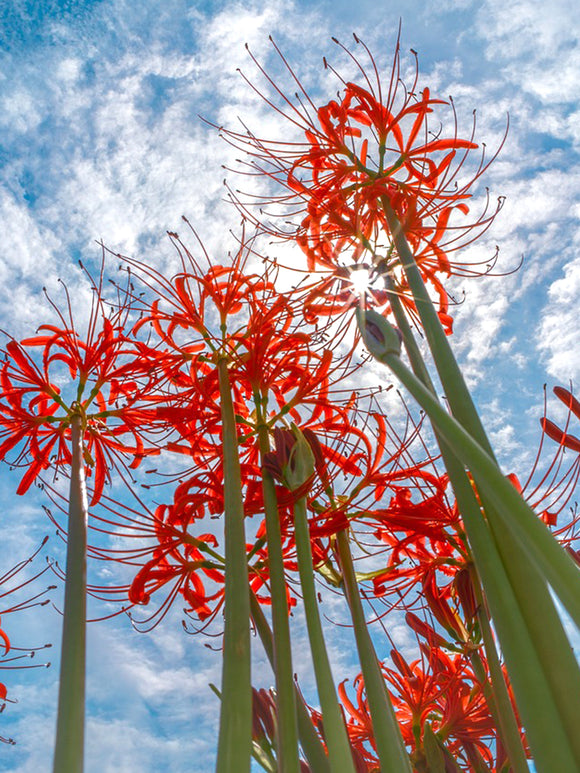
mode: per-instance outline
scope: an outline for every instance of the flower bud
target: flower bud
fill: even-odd
[[[360,306],[357,310],[357,323],[366,347],[371,355],[380,362],[383,362],[385,357],[390,354],[400,355],[402,338],[399,330],[392,325],[382,315],[371,309],[361,309]]]
[[[298,427],[293,423],[291,430],[276,428],[274,434],[276,450],[264,455],[264,466],[272,475],[286,486],[289,490],[294,491],[304,485],[314,475],[315,465],[315,456],[310,444]]]

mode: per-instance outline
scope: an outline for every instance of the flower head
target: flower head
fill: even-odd
[[[0,367],[0,459],[6,459],[13,450],[17,453],[10,464],[27,468],[16,491],[22,495],[45,469],[64,469],[71,463],[70,442],[70,426],[73,416],[80,416],[84,439],[84,457],[87,473],[93,476],[93,503],[99,500],[112,467],[125,464],[125,457],[132,457],[128,467],[137,467],[145,455],[160,452],[145,440],[144,432],[152,426],[162,424],[150,402],[158,382],[157,371],[140,354],[130,335],[131,298],[127,292],[109,314],[106,310],[101,280],[93,289],[93,300],[84,338],[76,329],[68,293],[66,316],[52,303],[61,323],[41,325],[36,336],[18,342],[10,337],[3,350],[4,360]]]
[[[406,86],[401,77],[400,45],[398,39],[390,73],[384,81],[373,55],[355,35],[355,41],[369,61],[367,66],[339,43],[359,72],[358,81],[345,80],[325,61],[325,67],[336,75],[342,87],[338,97],[318,107],[314,103],[277,47],[273,43],[298,91],[295,100],[289,97],[252,56],[268,87],[265,94],[249,83],[288,124],[293,136],[275,140],[219,127],[222,137],[247,153],[249,159],[240,171],[251,176],[263,175],[283,188],[282,195],[230,194],[239,207],[277,237],[295,239],[307,255],[308,269],[320,271],[327,295],[344,299],[340,302],[322,303],[316,281],[309,299],[310,313],[335,313],[356,302],[357,292],[351,289],[348,305],[345,273],[362,265],[392,280],[396,291],[406,298],[408,307],[413,309],[385,210],[385,204],[391,207],[411,246],[423,276],[438,296],[444,321],[450,326],[447,310],[448,298],[440,280],[452,273],[469,275],[489,272],[491,268],[451,261],[449,253],[468,243],[487,228],[498,210],[485,208],[475,220],[466,220],[471,189],[490,163],[482,156],[474,171],[465,174],[469,154],[479,147],[471,137],[460,138],[453,102],[432,97],[428,87],[419,92],[417,66],[413,80]],[[442,111],[451,114],[451,129],[447,135],[437,127]],[[368,303],[386,305],[379,288],[367,292]],[[261,215],[252,215],[253,205],[259,205]],[[293,227],[287,224],[298,216],[299,222]]]

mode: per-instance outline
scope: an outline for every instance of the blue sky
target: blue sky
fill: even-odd
[[[47,317],[41,287],[54,292],[61,277],[81,301],[84,291],[76,260],[97,261],[100,254],[96,241],[163,267],[173,252],[164,231],[179,230],[183,213],[197,226],[210,252],[219,257],[233,245],[227,230],[237,227],[238,213],[223,200],[223,165],[231,165],[237,155],[198,116],[233,127],[239,115],[249,124],[277,131],[276,120],[239,77],[236,67],[253,74],[244,43],[270,67],[277,67],[267,38],[272,33],[314,98],[324,103],[333,96],[321,65],[323,55],[338,60],[332,35],[348,43],[354,30],[380,59],[389,62],[400,17],[403,23],[402,49],[419,51],[420,85],[443,97],[453,95],[460,119],[469,129],[473,108],[477,108],[477,137],[494,150],[501,139],[509,112],[510,129],[506,145],[484,180],[494,198],[505,194],[507,203],[489,233],[469,251],[471,259],[490,256],[500,246],[498,269],[508,271],[524,259],[522,269],[505,277],[455,282],[455,294],[466,299],[457,310],[454,341],[505,467],[526,470],[539,436],[543,386],[580,381],[577,304],[580,293],[580,114],[577,85],[580,74],[579,27],[572,0],[450,0],[357,2],[286,2],[282,0],[203,3],[174,0],[121,0],[90,2],[13,1],[0,9],[0,327],[17,337],[29,335]],[[211,770],[217,705],[206,684],[219,681],[218,657],[198,638],[183,635],[179,612],[148,636],[137,636],[125,620],[90,627],[87,773],[166,770],[193,773]],[[24,644],[54,643],[51,669],[5,675],[18,701],[1,716],[0,733],[17,738],[16,748],[0,747],[0,770],[28,773],[48,769],[53,734],[59,635],[57,614],[46,608],[18,617]],[[0,469],[0,489],[5,503],[0,554],[3,565],[31,550],[52,529],[42,511],[39,495],[15,500],[16,476]],[[334,662],[343,670],[349,666],[348,637],[342,632],[334,645]],[[268,670],[258,655],[257,682],[268,685]],[[49,556],[63,555],[54,535],[47,546]]]

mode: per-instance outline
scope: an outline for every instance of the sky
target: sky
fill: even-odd
[[[272,133],[286,130],[239,75],[238,67],[252,80],[257,76],[244,44],[273,72],[279,65],[268,39],[272,35],[314,100],[323,105],[337,89],[321,65],[323,56],[347,67],[331,37],[349,44],[355,31],[383,64],[390,61],[400,19],[402,52],[418,51],[421,86],[444,98],[452,94],[461,126],[468,131],[476,108],[477,137],[492,153],[502,141],[509,113],[509,133],[500,155],[481,182],[479,195],[505,196],[505,205],[489,232],[468,251],[470,259],[488,259],[499,245],[497,272],[505,276],[453,281],[453,292],[462,302],[455,310],[454,344],[504,467],[528,468],[539,439],[539,419],[543,409],[543,385],[580,383],[578,301],[580,294],[580,109],[577,86],[580,73],[580,30],[573,0],[406,0],[314,1],[195,2],[188,0],[95,1],[15,0],[0,5],[0,327],[17,338],[30,335],[48,316],[42,288],[55,296],[64,280],[81,312],[86,291],[77,261],[96,262],[100,256],[98,242],[164,269],[173,254],[165,231],[181,231],[183,214],[194,223],[209,251],[219,260],[234,246],[230,231],[238,228],[239,214],[225,199],[223,181],[237,155],[200,116],[214,124],[238,128],[238,119]],[[178,610],[149,635],[138,635],[123,618],[89,627],[87,773],[148,773],[162,767],[175,773],[211,771],[218,706],[207,683],[219,683],[219,657],[202,637],[185,635]],[[16,747],[0,746],[0,771],[31,773],[49,769],[54,731],[59,631],[58,590],[49,605],[19,616],[23,644],[55,644],[35,658],[52,661],[51,668],[1,674],[18,700],[0,716],[0,734],[16,738]],[[62,547],[43,511],[41,494],[14,499],[17,476],[0,468],[0,490],[4,504],[0,542],[0,567],[27,556],[47,533],[52,537],[35,564],[41,569],[46,556],[62,560]],[[338,672],[349,672],[348,634],[336,628],[332,656]],[[268,686],[270,676],[259,653],[254,668],[260,685]],[[552,400],[552,417],[560,415]]]

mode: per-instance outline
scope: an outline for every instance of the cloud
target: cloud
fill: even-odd
[[[518,83],[520,87],[545,103],[575,103],[577,99],[576,88],[578,71],[580,67],[579,28],[569,21],[574,18],[576,7],[573,0],[551,0],[548,13],[545,3],[540,0],[519,0],[508,5],[498,0],[488,0],[481,8],[478,14],[480,23],[478,28],[482,37],[486,40],[486,55],[489,60],[504,63],[504,77]]]
[[[549,301],[541,319],[539,342],[539,348],[545,359],[548,373],[558,382],[566,386],[571,379],[577,388],[580,383],[580,350],[579,343],[580,331],[578,321],[578,303],[580,296],[580,260],[574,258],[563,269],[563,276],[552,283],[548,292]]]

